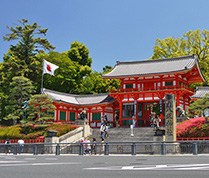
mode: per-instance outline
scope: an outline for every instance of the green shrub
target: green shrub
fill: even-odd
[[[34,125],[30,124],[24,125],[20,125],[5,127],[1,127],[0,125],[0,139],[8,139],[6,138],[13,139],[21,139],[19,138],[26,139],[38,139],[39,137],[43,137],[43,138],[47,136],[47,130],[52,129],[54,129],[58,131],[57,136],[60,136],[77,128],[79,127],[77,126],[71,125],[69,124],[55,123],[49,126],[47,125]]]

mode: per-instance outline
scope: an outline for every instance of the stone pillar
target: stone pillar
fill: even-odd
[[[176,141],[176,104],[175,95],[171,94],[169,94],[165,96],[165,140],[168,141]]]
[[[165,96],[165,141],[176,141],[176,102],[175,95],[171,94],[169,94]],[[176,153],[180,152],[180,147],[178,143],[166,143],[165,148],[165,154],[168,153]]]
[[[56,152],[56,144],[54,143],[59,143],[59,138],[57,136],[57,131],[55,130],[48,130],[47,133],[47,137],[45,139],[44,144],[45,142],[44,149],[44,153],[47,154],[55,154]]]

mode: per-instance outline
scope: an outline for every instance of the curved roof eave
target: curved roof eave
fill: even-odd
[[[101,76],[104,78],[122,78],[134,76],[135,77],[143,76],[158,75],[168,74],[185,72],[192,69],[196,64],[199,68],[198,58],[194,55],[190,55],[190,56],[177,57],[173,58],[161,59],[150,60],[138,61],[118,62],[117,63],[114,68],[110,73]],[[201,72],[200,68],[197,69],[199,69],[201,77],[204,79],[204,78]]]
[[[76,106],[74,105],[79,106],[87,106],[98,105],[102,105],[112,103],[116,100],[114,100],[110,102],[102,102],[98,103],[84,104],[79,104],[71,103],[66,101],[60,100],[52,100],[55,102],[61,102],[67,104],[73,105]]]
[[[202,73],[201,69],[200,68],[199,61],[196,57],[196,61],[197,67],[201,77],[203,80],[204,82],[206,80],[203,74]]]
[[[128,75],[114,76],[102,76],[103,78],[110,79],[117,78],[117,79],[121,78],[132,77],[141,77],[145,76],[160,75],[168,74],[179,73],[183,73],[190,70],[191,69],[186,69],[188,70],[175,71],[160,73],[154,73],[142,74]]]

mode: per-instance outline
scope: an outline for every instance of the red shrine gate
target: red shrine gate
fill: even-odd
[[[135,116],[137,121],[137,126],[150,126],[149,115],[154,112],[161,117],[162,121],[161,125],[164,125],[164,103],[166,94],[176,94],[176,105],[182,107],[185,111],[190,103],[190,96],[194,95],[194,90],[189,88],[189,84],[202,82],[205,80],[203,76],[199,67],[198,59],[193,55],[191,56],[179,57],[175,58],[154,60],[139,61],[125,62],[118,62],[114,68],[110,73],[103,75],[103,79],[119,79],[121,82],[121,89],[115,90],[111,90],[109,95],[119,101],[119,118],[120,126],[129,126],[132,122],[132,116]]]

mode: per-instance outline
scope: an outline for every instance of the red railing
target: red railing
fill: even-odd
[[[181,89],[183,88],[193,92],[195,91],[187,86],[169,86],[157,87],[159,86],[153,87],[155,86],[151,87],[147,87],[145,86],[144,88],[140,90],[141,89],[136,88],[122,89],[120,89],[110,90],[111,93],[115,93],[130,92],[134,92],[138,91],[141,92],[139,91],[143,92],[157,90],[163,90],[161,91],[166,90],[172,90]]]
[[[199,140],[209,140],[209,137],[194,137],[192,138],[177,138],[177,141],[189,141],[192,140],[190,141]]]
[[[24,143],[44,143],[44,138],[42,139],[23,139],[24,141]],[[17,143],[18,141],[18,139],[10,139],[9,141],[12,143]],[[0,143],[4,143],[8,140],[0,140]]]

